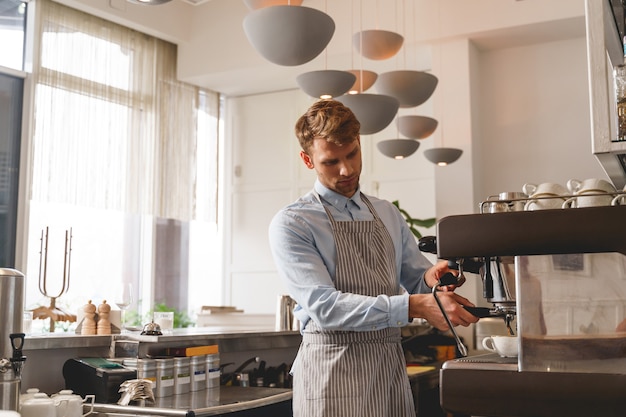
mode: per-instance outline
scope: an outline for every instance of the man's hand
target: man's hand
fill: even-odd
[[[444,260],[439,261],[429,269],[425,272],[424,278],[427,285],[431,288],[439,283],[438,282],[443,275],[449,272],[458,277],[458,271],[450,269],[448,266],[448,261]],[[454,291],[454,289],[463,285],[465,281],[465,277],[463,276],[459,278],[457,283],[453,285],[443,286],[441,288],[442,291]]]
[[[432,294],[412,294],[409,298],[409,318],[421,318],[425,319],[432,325],[438,329],[444,331],[449,329],[447,323]],[[443,306],[452,324],[455,326],[459,325],[467,327],[469,324],[477,322],[478,318],[463,308],[463,305],[470,306],[475,306],[469,300],[451,291],[443,292],[439,295],[439,299]]]

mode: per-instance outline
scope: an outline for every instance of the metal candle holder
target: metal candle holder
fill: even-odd
[[[41,233],[39,272],[39,290],[41,294],[50,299],[50,305],[47,307],[40,307],[33,311],[34,318],[50,318],[50,331],[52,334],[55,330],[55,321],[68,321],[72,322],[76,321],[76,315],[70,314],[65,312],[56,306],[56,300],[69,290],[70,281],[70,277],[72,230],[71,228],[65,231],[65,244],[63,268],[63,277],[61,289],[54,295],[49,293],[47,286],[48,247],[48,226]]]

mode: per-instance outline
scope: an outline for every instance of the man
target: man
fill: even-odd
[[[300,156],[306,167],[316,170],[317,178],[313,190],[275,215],[269,229],[270,246],[279,272],[290,294],[298,304],[294,314],[301,321],[303,340],[293,366],[293,409],[295,417],[395,417],[414,416],[415,412],[401,342],[400,329],[414,318],[425,318],[438,329],[447,329],[447,325],[432,295],[431,288],[448,269],[445,260],[433,265],[424,257],[400,212],[390,202],[362,194],[358,188],[361,169],[360,125],[351,110],[338,101],[322,100],[313,104],[297,122],[295,130],[302,149]],[[444,291],[440,298],[453,324],[466,326],[479,320],[461,307],[472,303],[451,291]]]

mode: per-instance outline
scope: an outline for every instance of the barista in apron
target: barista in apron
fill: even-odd
[[[360,124],[350,109],[335,100],[319,100],[296,122],[296,131],[302,150],[299,155],[307,167],[316,171],[317,179],[313,190],[278,212],[271,221],[269,229],[270,246],[279,273],[291,297],[298,303],[293,313],[302,324],[303,341],[292,367],[294,417],[413,417],[415,413],[400,337],[401,327],[406,326],[412,317],[424,318],[443,331],[448,327],[431,293],[431,288],[448,269],[447,260],[433,264],[422,254],[404,219],[393,203],[362,195],[359,183],[362,166],[359,129]],[[472,303],[453,292],[446,292],[443,300],[453,325],[467,325],[479,319],[461,307]]]
[[[335,416],[340,417],[396,417],[415,416],[415,408],[406,369],[399,328],[386,328],[374,331],[353,332],[345,331],[325,331],[311,319],[303,332],[303,340],[293,370],[299,377],[294,378],[294,408],[300,417]],[[328,208],[324,207],[330,221],[337,249],[336,288],[340,291],[371,296],[400,294],[400,288],[397,282],[394,249],[391,237],[369,200],[361,193],[362,200],[375,218],[371,221],[335,221]]]

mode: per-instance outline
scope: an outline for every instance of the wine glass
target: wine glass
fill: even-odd
[[[117,290],[114,302],[118,307],[122,311],[121,324],[122,329],[126,328],[125,317],[126,313],[125,312],[130,306],[134,300],[133,297],[133,287],[131,283],[122,283]]]

